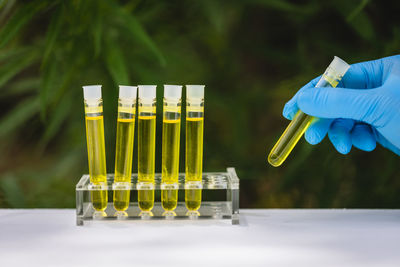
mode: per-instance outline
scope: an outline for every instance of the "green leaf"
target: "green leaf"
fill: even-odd
[[[16,56],[12,57],[12,61],[10,61],[3,65],[0,70],[0,87],[2,86],[17,74],[21,71],[35,62],[35,61],[38,57],[38,53],[34,50],[33,50],[28,53],[24,53],[19,56]]]
[[[116,17],[121,19],[122,26],[126,27],[127,29],[137,41],[141,42],[144,45],[157,57],[159,61],[161,66],[164,66],[166,63],[165,57],[159,49],[145,30],[136,17],[129,13],[124,9],[117,5],[111,3],[111,6],[114,12]]]
[[[375,32],[373,28],[372,24],[366,13],[362,12],[361,12],[349,22],[353,29],[362,37],[367,40],[373,40],[375,36]]]
[[[24,78],[26,79],[16,81],[16,82],[9,85],[7,87],[0,91],[0,98],[8,97],[25,93],[34,91],[40,87],[40,80],[37,76],[32,78]]]
[[[8,3],[12,1],[4,0],[0,0],[0,9],[4,7],[4,6]]]
[[[29,22],[34,15],[43,9],[47,6],[47,1],[35,1],[28,4],[24,5],[15,12],[11,17],[7,24],[3,28],[0,32],[0,48],[4,47],[19,31],[23,26]]]
[[[3,19],[7,16],[9,12],[16,2],[16,0],[0,0],[0,12],[1,10],[0,17],[0,24],[2,24]]]
[[[42,62],[42,67],[47,64],[47,62],[53,50],[53,48],[59,34],[61,26],[62,26],[63,18],[63,7],[61,6],[53,16],[51,22],[50,21],[48,32],[47,30],[45,45]]]
[[[373,27],[372,23],[364,9],[367,5],[369,1],[368,0],[364,0],[357,2],[353,1],[339,0],[335,1],[337,2],[332,2],[332,8],[336,9],[346,20],[349,25],[358,35],[367,40],[372,41],[375,39],[375,31]]]
[[[266,7],[280,11],[285,12],[297,13],[300,14],[305,15],[309,15],[314,14],[318,10],[318,6],[313,3],[305,4],[301,5],[297,5],[284,0],[250,0],[249,3],[253,3]]]
[[[360,1],[359,5],[355,7],[351,13],[347,16],[346,20],[349,22],[353,20],[366,6],[369,2],[369,0],[364,0]]]
[[[70,112],[71,104],[71,98],[69,97],[64,97],[57,106],[52,113],[48,124],[46,128],[45,132],[42,137],[39,146],[42,150],[47,144],[55,135],[60,129],[67,116]]]
[[[4,49],[0,50],[0,61],[4,61],[8,62],[16,57],[28,52],[32,50],[32,47],[20,46],[19,47],[15,47],[7,49]]]
[[[25,206],[25,196],[21,188],[17,182],[17,178],[15,175],[11,174],[6,174],[1,177],[0,182],[0,186],[3,192],[4,192],[5,198],[9,205],[14,208],[20,208]]]
[[[99,3],[99,7],[93,23],[92,24],[92,30],[91,32],[93,36],[94,53],[96,58],[100,53],[101,49],[101,40],[103,28],[102,21],[102,17],[103,13],[102,12],[101,3]]]
[[[49,93],[52,89],[54,91],[58,85],[58,84],[60,77],[56,74],[60,74],[59,73],[57,66],[57,62],[56,60],[52,60],[49,65],[44,65],[44,69],[42,72],[42,79],[39,94],[41,105],[40,115],[42,120],[45,120],[47,107],[48,103]]]
[[[37,113],[40,107],[40,102],[36,97],[32,97],[26,99],[18,104],[17,106],[4,116],[4,117],[0,122],[0,137],[4,137],[5,135],[9,134],[18,128],[22,124]]]
[[[375,35],[375,34],[371,21],[368,17],[366,13],[363,11],[369,2],[369,0],[363,0],[347,15],[346,20],[353,28],[359,35],[365,39],[370,40],[374,39]]]
[[[111,39],[107,39],[106,42],[106,46],[105,57],[107,68],[113,79],[116,84],[117,85],[121,84],[125,84],[125,85],[129,84],[129,77],[125,63],[123,53],[117,43],[113,42]]]

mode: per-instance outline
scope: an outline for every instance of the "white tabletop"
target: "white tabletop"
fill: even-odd
[[[241,210],[241,224],[236,226],[227,221],[198,221],[194,222],[182,221],[139,221],[123,222],[115,221],[86,223],[82,226],[75,226],[75,211],[71,209],[48,209],[16,210],[2,209],[0,213],[0,266],[164,266],[297,266],[364,266],[400,266],[400,210]]]

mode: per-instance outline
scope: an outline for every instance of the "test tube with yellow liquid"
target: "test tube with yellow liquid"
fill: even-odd
[[[201,205],[202,193],[202,174],[203,152],[203,141],[204,119],[204,85],[186,85],[186,140],[185,175],[185,203],[188,210],[187,215],[192,218],[196,218],[199,214],[198,211]]]
[[[156,124],[156,85],[139,85],[138,88],[139,92],[138,111],[138,182],[137,186],[138,192],[138,202],[142,218],[147,218],[153,215],[151,211],[154,205],[154,193],[155,171],[155,146]]]
[[[107,191],[106,161],[105,152],[104,126],[103,113],[103,103],[101,93],[101,85],[94,85],[90,86],[83,86],[85,113],[86,134],[87,140],[88,159],[90,182],[89,188],[92,204],[95,211],[93,215],[94,218],[101,218],[106,216],[105,210],[108,202]]]
[[[308,115],[299,110],[290,123],[282,135],[272,149],[268,157],[268,161],[272,166],[277,167],[281,165],[286,159],[301,137],[310,125],[314,117]],[[315,87],[326,87],[335,88],[341,80],[347,71],[350,66],[344,61],[338,57],[335,56],[333,60],[328,67],[325,72],[321,77]]]
[[[174,211],[177,206],[178,200],[178,195],[179,161],[180,135],[181,113],[181,100],[182,86],[176,85],[164,85],[163,116],[162,145],[162,182],[161,187],[162,191],[161,196],[162,206],[165,211],[163,215],[167,218],[172,218],[176,215]]]
[[[137,87],[131,86],[119,86],[118,114],[117,121],[117,134],[116,143],[115,166],[115,173],[113,187],[114,194],[113,199],[114,207],[117,212],[115,215],[118,219],[125,219],[128,215],[126,212],[129,206],[130,200],[131,178],[132,172],[132,164],[135,126],[136,104]]]

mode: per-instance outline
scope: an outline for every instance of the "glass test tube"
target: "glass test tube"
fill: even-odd
[[[83,86],[86,132],[89,168],[90,184],[90,192],[92,204],[95,211],[92,217],[101,217],[106,216],[105,211],[108,202],[107,193],[106,161],[105,152],[104,125],[103,118],[103,107],[101,93],[101,85],[94,85],[92,86]]]
[[[187,92],[186,95],[186,154],[185,161],[186,159],[185,172],[185,203],[188,210],[188,216],[193,217],[197,217],[199,209],[201,205],[202,189],[202,169],[203,147],[204,110],[204,85],[186,85]]]
[[[286,159],[290,153],[301,137],[307,129],[314,118],[314,117],[307,115],[300,110],[299,110],[290,123],[282,135],[272,149],[268,157],[268,161],[272,166],[277,167],[281,165]],[[335,56],[333,60],[328,67],[325,72],[320,79],[315,87],[329,87],[333,88],[337,86],[340,81],[347,71],[350,66],[340,58]]]
[[[156,85],[138,85],[139,91],[138,124],[138,183],[137,187],[138,191],[138,201],[142,218],[145,218],[152,215],[151,211],[154,205],[154,189],[155,167],[155,144],[156,122]]]
[[[113,185],[114,195],[113,201],[116,212],[116,216],[120,219],[125,218],[129,215],[124,211],[129,207],[130,199],[131,180],[134,137],[136,106],[137,87],[131,86],[119,86],[118,114],[117,123],[116,153],[115,156],[115,176]]]
[[[178,198],[179,161],[180,134],[181,114],[181,98],[182,86],[176,85],[164,85],[163,117],[162,148],[162,182],[161,186],[162,192],[161,196],[162,206],[165,211],[163,215],[170,218],[176,215],[174,211],[177,206]]]

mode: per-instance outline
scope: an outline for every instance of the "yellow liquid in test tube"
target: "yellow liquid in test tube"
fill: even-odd
[[[140,209],[145,212],[149,212],[153,209],[154,203],[154,194],[155,156],[156,134],[156,110],[155,106],[151,106],[143,107],[139,106],[138,133],[138,183],[142,183],[143,187],[138,189],[138,200]]]
[[[148,187],[144,190],[138,190],[138,196],[139,208],[143,211],[151,211],[154,205],[154,189],[150,189],[149,188],[154,187],[155,167],[155,141],[156,119],[156,115],[148,116],[139,116],[138,121],[138,183],[145,183]]]
[[[195,218],[199,215],[198,211],[201,205],[202,195],[202,179],[203,157],[203,143],[204,121],[204,85],[186,85],[186,135],[185,180],[185,203],[188,210],[187,216]]]
[[[171,185],[173,184],[178,185],[179,171],[179,159],[180,125],[181,122],[179,118],[176,120],[164,120],[163,123],[162,153],[162,183]],[[177,207],[178,195],[178,189],[169,189],[167,190],[162,190],[162,205],[165,211],[173,211]]]
[[[196,118],[187,118],[186,121],[186,182],[202,182],[202,170],[203,148],[203,141],[204,117],[198,117]],[[201,204],[201,189],[185,189],[185,200],[187,209],[192,211],[196,211],[200,208]]]
[[[153,215],[151,211],[154,205],[154,194],[155,172],[155,147],[156,125],[156,85],[138,85],[139,90],[138,123],[138,182],[137,186],[138,192],[138,203],[141,210],[140,215],[145,218]]]
[[[161,183],[161,202],[162,206],[165,211],[163,215],[170,218],[176,215],[174,211],[178,204],[179,174],[179,151],[181,128],[181,107],[182,85],[166,85],[164,87],[164,99],[163,122],[162,145]]]
[[[272,166],[277,167],[281,165],[286,159],[310,125],[314,118],[314,117],[308,115],[299,110],[290,123],[277,142],[272,149],[268,157],[268,161]],[[350,66],[345,62],[339,58],[335,57],[315,87],[336,87]]]
[[[115,178],[114,182],[119,183],[126,183],[126,190],[114,190],[114,208],[118,211],[125,211],[129,207],[130,197],[130,189],[132,169],[133,147],[134,139],[135,117],[126,119],[118,118],[117,123],[117,132],[116,151]]]
[[[181,102],[182,86],[178,85],[164,85],[163,116],[162,147],[162,163],[161,170],[162,168],[161,198],[162,206],[165,211],[163,214],[167,218],[173,218],[177,214],[173,211],[176,209],[178,202],[179,174],[179,160],[181,113]]]
[[[90,194],[93,207],[96,211],[93,215],[105,216],[104,210],[106,209],[108,201],[107,188],[106,163],[105,150],[104,128],[103,109],[101,97],[101,86],[84,86],[85,120],[87,145],[89,172],[91,187]]]
[[[116,212],[115,215],[118,219],[124,219],[129,215],[125,212],[128,208],[130,203],[130,198],[133,152],[135,123],[137,87],[133,86],[120,86],[119,88],[118,110],[117,127],[117,133],[116,144],[114,181],[113,185],[114,193],[113,201]]]
[[[90,180],[93,185],[98,185],[100,186],[106,184],[106,168],[105,151],[104,128],[103,116],[90,117],[86,116],[86,121],[87,143],[88,152],[89,170]],[[106,209],[108,200],[107,199],[107,190],[92,190],[91,193],[91,198],[94,209],[98,211],[103,211]]]

